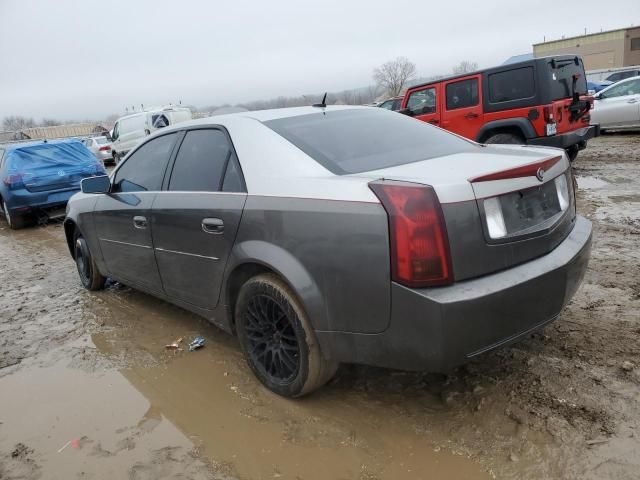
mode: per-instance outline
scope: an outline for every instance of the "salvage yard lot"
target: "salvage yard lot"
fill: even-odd
[[[585,280],[571,304],[556,322],[512,347],[483,356],[447,375],[406,373],[365,367],[343,366],[329,386],[300,401],[284,400],[265,391],[247,368],[236,341],[195,316],[159,300],[117,284],[95,294],[81,287],[59,224],[12,232],[0,221],[0,478],[175,478],[300,478],[304,479],[483,478],[637,478],[640,469],[638,428],[640,421],[640,135],[606,135],[591,142],[574,163],[579,186],[578,210],[594,222],[592,258]],[[162,347],[181,336],[188,340],[200,333],[208,340],[204,350],[169,354]]]

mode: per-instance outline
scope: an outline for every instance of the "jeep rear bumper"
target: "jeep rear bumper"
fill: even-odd
[[[599,135],[599,125],[591,125],[567,133],[546,137],[539,137],[527,139],[527,143],[531,145],[547,146],[552,147],[567,149],[575,145],[582,149],[586,145],[586,141]]]

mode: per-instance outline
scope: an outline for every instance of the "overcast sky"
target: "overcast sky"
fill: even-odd
[[[19,115],[65,119],[99,119],[109,114],[123,112],[125,105],[156,105],[178,101],[199,106],[239,102],[361,87],[371,83],[372,68],[401,54],[414,62],[421,77],[449,72],[461,60],[476,61],[482,67],[500,63],[510,56],[531,51],[533,43],[553,38],[622,27],[640,23],[640,0],[529,1],[525,3],[513,0],[481,2],[474,0],[432,2],[425,0],[329,0],[318,2],[299,0],[218,1],[214,0],[0,0],[0,116]]]

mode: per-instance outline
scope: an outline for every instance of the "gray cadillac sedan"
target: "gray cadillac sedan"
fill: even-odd
[[[148,137],[117,166],[110,176],[93,177],[82,181],[82,191],[70,200],[64,225],[68,245],[85,288],[102,289],[107,276],[202,315],[237,338],[252,370],[266,387],[283,396],[305,395],[329,381],[341,361],[411,370],[443,371],[487,351],[516,340],[554,320],[575,293],[588,266],[592,224],[576,214],[574,182],[569,162],[563,150],[526,146],[482,146],[412,118],[378,108],[321,106],[231,114],[179,124]]]

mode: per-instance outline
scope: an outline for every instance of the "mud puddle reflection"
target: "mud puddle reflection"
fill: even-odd
[[[335,398],[330,388],[306,399],[290,401],[271,394],[262,388],[246,366],[234,339],[202,321],[175,308],[151,300],[134,292],[124,292],[141,300],[143,307],[125,329],[119,328],[93,335],[93,343],[107,356],[125,361],[128,353],[138,357],[131,366],[121,369],[121,373],[147,399],[151,406],[183,431],[220,470],[232,477],[255,478],[349,479],[354,478],[394,479],[399,478],[489,478],[479,466],[464,457],[445,452],[437,452],[427,436],[415,434],[413,423],[398,420],[397,416],[380,408],[364,410],[347,398]],[[208,342],[204,348],[194,352],[181,352],[176,355],[163,351],[162,346],[179,337],[184,337],[186,342],[197,334],[203,334]],[[164,309],[170,315],[158,315],[158,306]]]

